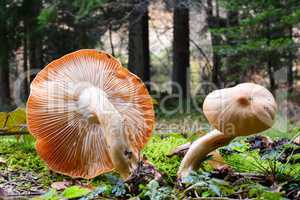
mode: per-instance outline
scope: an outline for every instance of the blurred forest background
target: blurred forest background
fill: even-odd
[[[0,100],[1,110],[15,106],[16,99],[20,97],[25,100],[28,95],[30,82],[36,73],[51,61],[75,50],[86,48],[94,48],[106,51],[121,60],[123,64],[145,81],[153,94],[162,93],[171,93],[186,97],[194,96],[202,92],[206,93],[215,87],[227,87],[240,82],[251,81],[267,86],[275,95],[277,89],[283,88],[295,97],[300,88],[298,81],[299,77],[300,5],[299,0],[161,0],[32,0],[0,0]],[[179,92],[177,87],[172,87],[171,81],[178,83],[183,90]],[[17,84],[17,80],[22,80],[22,84]]]

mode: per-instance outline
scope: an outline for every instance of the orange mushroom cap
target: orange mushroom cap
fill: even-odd
[[[210,124],[220,131],[226,134],[233,134],[233,136],[242,136],[254,134],[265,130],[271,127],[273,124],[277,108],[277,105],[273,96],[267,89],[262,86],[252,83],[242,83],[234,87],[216,90],[209,94],[205,99],[203,105],[203,111]]]
[[[130,143],[133,153],[138,153],[141,148],[145,145],[151,135],[154,124],[154,114],[152,100],[145,86],[137,76],[129,72],[126,68],[122,67],[120,62],[107,53],[101,52],[94,50],[81,50],[68,54],[52,62],[37,74],[31,85],[30,95],[27,104],[27,112],[28,126],[31,133],[37,140],[37,151],[41,157],[47,164],[50,169],[57,172],[74,177],[92,178],[100,174],[110,171],[114,169],[108,150],[108,144],[106,143],[102,121],[89,115],[94,111],[82,112],[81,110],[88,107],[81,107],[78,103],[82,91],[87,88],[91,88],[96,91],[100,90],[121,117],[124,131],[123,132]],[[104,110],[106,105],[102,105]]]

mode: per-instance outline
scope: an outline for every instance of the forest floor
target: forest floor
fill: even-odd
[[[299,133],[300,127],[292,126],[285,132],[270,130],[262,134],[250,137],[238,138],[225,147],[221,148],[214,156],[209,156],[199,171],[189,176],[179,184],[176,178],[176,173],[181,160],[182,154],[170,155],[173,149],[180,145],[190,142],[207,132],[209,127],[204,123],[204,119],[192,114],[184,114],[173,117],[159,117],[154,135],[142,152],[144,158],[154,165],[157,170],[163,174],[162,179],[142,181],[135,183],[123,182],[114,172],[102,175],[90,180],[74,179],[49,171],[45,164],[39,158],[34,148],[35,140],[29,135],[25,135],[20,138],[15,136],[4,136],[0,138],[0,199],[27,199],[31,198],[45,200],[68,199],[145,199],[214,199],[218,200],[245,199],[270,199],[274,200],[289,199],[300,199],[300,145],[293,142],[294,137]]]

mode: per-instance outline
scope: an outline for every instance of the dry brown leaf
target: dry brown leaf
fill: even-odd
[[[211,159],[207,161],[210,166],[214,168],[212,169],[216,169],[218,170],[224,168],[229,168],[231,167],[227,164],[226,163],[222,156],[220,155],[219,151],[216,150],[208,154],[213,157],[211,158],[213,159]]]
[[[293,140],[293,144],[294,143],[298,145],[300,145],[300,136],[298,136]]]
[[[6,164],[6,160],[4,158],[0,157],[0,164]]]
[[[5,197],[6,195],[6,193],[4,189],[0,188],[0,200],[1,198],[1,197]]]
[[[73,184],[71,183],[73,182],[67,181],[63,181],[59,182],[53,182],[51,185],[52,188],[57,190],[60,191],[58,190],[63,190]]]

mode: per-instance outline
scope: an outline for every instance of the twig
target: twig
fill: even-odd
[[[27,131],[0,131],[0,136],[4,136],[19,135],[25,135],[30,133]]]
[[[212,70],[213,67],[211,66],[209,58],[208,58],[202,49],[194,40],[190,39],[190,40],[194,46],[198,49],[202,56],[205,58],[206,62],[206,66],[208,66],[209,70]]]
[[[10,113],[8,113],[5,120],[4,124],[2,128],[5,128],[7,124],[8,120],[10,116]]]
[[[233,173],[234,175],[243,176],[258,177],[263,177],[266,175],[251,173],[241,173],[235,172]]]
[[[110,23],[108,28],[109,34],[109,38],[111,49],[112,56],[115,56],[114,47],[112,39],[112,26]]]

